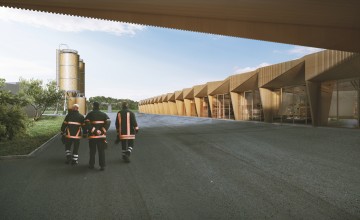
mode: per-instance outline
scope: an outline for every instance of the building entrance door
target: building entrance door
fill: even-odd
[[[258,90],[253,90],[255,91],[247,91],[242,94],[242,97],[240,103],[241,119],[244,120],[263,121],[263,114],[261,101],[260,96],[260,94]]]
[[[279,91],[278,89],[276,94],[279,94],[278,105],[279,103],[278,112],[274,117],[274,121],[283,123],[304,124],[311,124],[311,118],[310,107],[308,101],[306,88],[305,84],[300,86],[294,86],[282,88]]]
[[[333,90],[331,98],[331,102],[329,111],[328,124],[330,126],[342,127],[355,128],[359,128],[359,109],[358,111],[359,103],[359,92],[360,78],[354,79],[349,79],[326,82],[326,84],[333,84]]]
[[[219,94],[214,96],[213,113],[213,115],[212,113],[213,118],[232,119],[234,119],[234,116],[233,109],[231,101],[230,94]]]

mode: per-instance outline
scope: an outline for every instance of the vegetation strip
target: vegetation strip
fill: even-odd
[[[41,119],[33,123],[28,129],[27,134],[20,138],[16,138],[15,140],[9,140],[0,142],[0,156],[12,155],[12,158],[21,157],[20,155],[27,155],[34,151],[45,143],[54,138],[59,131],[62,122],[64,118],[63,116],[43,116]]]
[[[14,155],[0,156],[0,160],[13,159],[26,159],[35,156],[35,154],[42,151],[46,145],[52,141],[60,135],[61,134],[56,134],[50,139],[46,142],[42,144],[42,145],[31,152],[31,153],[23,155]]]

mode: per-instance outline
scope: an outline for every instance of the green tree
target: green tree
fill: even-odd
[[[109,97],[99,96],[94,96],[96,97],[91,97],[89,98],[89,102],[92,103],[96,101],[103,105],[100,106],[101,111],[102,110],[107,110],[107,105],[103,104],[106,103],[112,104],[112,109],[121,109],[121,103],[126,101],[129,105],[129,108],[133,110],[137,110],[138,108],[138,102],[128,99],[118,99]]]
[[[4,90],[5,80],[0,78],[0,141],[9,139],[10,140],[17,136],[20,136],[26,132],[27,124],[27,117],[24,112],[23,107],[28,104],[27,100],[22,96],[18,94],[14,94],[9,91]]]
[[[55,81],[50,81],[43,87],[43,80],[36,80],[32,79],[30,80],[20,79],[20,94],[26,97],[32,107],[34,108],[35,114],[34,120],[38,120],[46,110],[49,107],[59,102],[62,97],[62,92],[58,88]]]

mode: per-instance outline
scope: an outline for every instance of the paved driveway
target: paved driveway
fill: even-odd
[[[120,145],[113,145],[115,133],[113,124],[109,133],[109,148],[106,152],[107,166],[105,172],[87,169],[89,154],[87,140],[82,140],[80,148],[80,164],[75,167],[65,164],[64,148],[58,137],[50,142],[46,148],[31,159],[0,160],[0,219],[360,219],[360,139],[359,130],[279,125],[181,117],[137,114],[140,129],[131,163],[122,162]],[[112,122],[116,114],[111,114]]]

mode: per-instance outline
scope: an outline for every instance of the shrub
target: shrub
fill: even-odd
[[[16,137],[22,136],[26,132],[27,122],[28,120],[22,108],[15,106],[7,107],[9,106],[1,106],[0,109],[0,140],[11,140]]]

